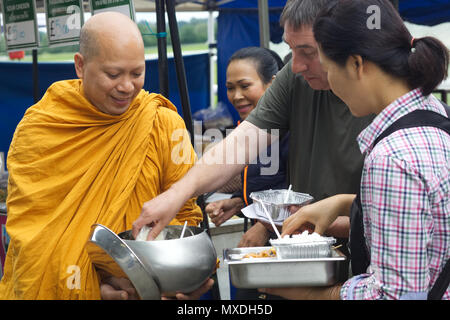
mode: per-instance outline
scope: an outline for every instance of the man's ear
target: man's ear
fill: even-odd
[[[78,77],[78,78],[83,79],[83,72],[85,63],[84,58],[81,54],[82,53],[77,52],[74,56],[74,60],[75,70]]]

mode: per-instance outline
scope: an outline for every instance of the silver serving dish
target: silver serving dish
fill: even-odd
[[[250,196],[256,206],[258,211],[261,212],[263,217],[267,217],[264,213],[263,205],[270,214],[273,220],[277,221],[281,221],[285,219],[290,216],[289,206],[294,205],[299,206],[303,206],[312,202],[314,198],[308,194],[301,193],[290,190],[287,199],[286,198],[288,191],[287,189],[281,189],[279,190],[269,190],[254,192],[251,193]]]
[[[336,249],[332,249],[331,257],[295,259],[281,259],[277,257],[263,258],[242,258],[245,254],[252,253],[258,253],[271,247],[250,247],[246,248],[233,248],[224,250],[224,262],[229,268],[231,281],[236,288],[266,288],[289,287],[312,286],[329,286],[335,284],[343,275],[347,274],[348,264],[346,257]]]
[[[187,227],[184,237],[180,239],[182,226],[168,226],[163,230],[164,240],[154,241],[134,241],[130,229],[117,235],[105,227],[97,224],[92,226],[91,236],[87,245],[89,256],[96,267],[117,276],[127,276],[135,287],[141,299],[160,299],[162,293],[170,295],[178,291],[186,293],[192,292],[211,276],[216,267],[217,257],[212,241],[204,229],[193,227]]]

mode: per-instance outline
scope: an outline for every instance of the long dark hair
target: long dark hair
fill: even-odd
[[[321,49],[328,58],[340,65],[344,65],[350,55],[359,55],[363,58],[374,63],[387,73],[398,78],[403,79],[407,82],[411,89],[421,88],[423,94],[428,95],[447,77],[449,61],[449,53],[447,48],[437,39],[433,37],[426,37],[414,39],[406,27],[398,13],[388,0],[334,0],[321,11],[314,23],[313,30],[315,38]],[[374,24],[370,24],[369,18],[376,11],[379,13],[378,27]],[[374,12],[369,9],[376,8]]]
[[[272,50],[260,47],[246,47],[238,50],[231,56],[228,62],[228,66],[233,60],[249,60],[256,64],[256,70],[260,78],[265,84],[270,83],[273,77],[284,65],[282,60],[277,53]]]

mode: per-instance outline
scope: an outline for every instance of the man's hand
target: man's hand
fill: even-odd
[[[148,225],[152,227],[148,235],[147,240],[154,240],[157,236],[169,223],[176,215],[187,200],[180,198],[180,195],[174,190],[171,188],[151,200],[144,203],[140,216],[132,223],[132,234],[135,239],[143,226]]]
[[[267,229],[261,222],[257,222],[250,228],[247,231],[243,236],[240,241],[238,245],[238,247],[255,247],[264,246],[269,239],[270,235],[269,231]]]
[[[128,278],[123,278],[111,277],[103,278],[100,284],[101,298],[104,300],[135,300],[140,299],[136,291],[136,290]]]
[[[223,223],[229,219],[234,215],[238,214],[245,205],[241,198],[234,198],[230,199],[227,199],[213,202],[208,204],[205,209],[206,212],[209,216],[211,220],[216,226],[220,226]]]

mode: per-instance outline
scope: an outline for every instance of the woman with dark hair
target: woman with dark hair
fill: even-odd
[[[309,223],[315,225],[315,231],[321,233],[340,215],[351,215],[350,247],[353,277],[344,283],[327,288],[312,288],[267,289],[268,292],[290,298],[391,299],[450,299],[448,284],[440,276],[450,256],[450,180],[449,176],[450,158],[450,123],[445,106],[430,93],[447,75],[449,60],[448,49],[438,40],[431,37],[413,38],[389,0],[339,0],[333,2],[320,13],[314,24],[314,35],[319,47],[319,55],[333,92],[343,100],[355,116],[376,115],[371,124],[359,134],[357,141],[365,158],[359,195],[337,195],[304,207],[284,222],[282,234],[290,234]],[[368,19],[378,12],[379,26],[375,27]]]
[[[279,70],[283,67],[283,63],[278,54],[269,49],[258,47],[245,47],[237,51],[230,57],[227,68],[226,79],[227,96],[230,102],[239,114],[243,122],[254,108],[255,109],[258,101],[272,82]],[[277,173],[270,175],[261,174],[261,168],[270,167],[274,163],[263,163],[259,157],[257,162],[246,166],[240,174],[242,189],[234,193],[231,199],[217,201],[209,204],[205,209],[214,224],[218,227],[233,216],[239,214],[241,209],[253,202],[249,196],[251,192],[270,189],[283,189],[287,188],[287,182],[288,134],[277,143],[273,144],[267,150],[267,157],[279,163]],[[260,222],[252,221],[252,227],[246,231],[238,246],[244,247],[265,245],[271,235],[275,235],[269,226]],[[279,152],[272,156],[271,152]]]

